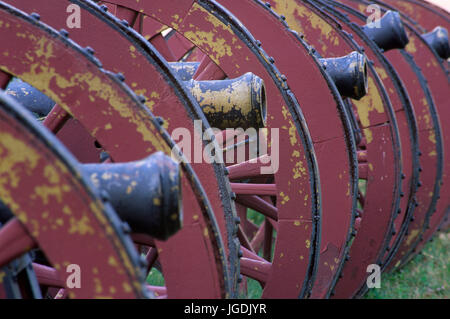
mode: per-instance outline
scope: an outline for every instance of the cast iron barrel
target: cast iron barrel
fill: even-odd
[[[51,99],[41,92],[32,86],[27,83],[20,80],[21,79],[14,78],[9,82],[7,87],[5,93],[13,97],[28,110],[36,114],[40,117],[46,116],[51,110],[55,104]]]
[[[241,128],[245,130],[249,128],[260,128],[266,125],[267,106],[266,105],[266,94],[264,82],[261,78],[249,72],[237,78],[232,79],[209,81],[198,81],[192,80],[183,82],[198,102],[211,127],[222,129],[233,128]]]
[[[364,55],[363,55],[355,51],[345,56],[334,58],[325,58],[319,59],[324,67],[333,80],[342,96],[358,100],[365,96],[367,93],[368,88],[367,69],[367,61]]]
[[[0,200],[0,224],[6,224],[13,215],[9,208]]]
[[[106,192],[112,205],[120,218],[128,223],[134,233],[144,233],[153,237],[164,240],[177,232],[182,226],[181,182],[179,165],[169,157],[160,152],[158,152],[142,160],[133,162],[112,164],[82,164],[82,170],[99,189]]]
[[[188,81],[192,79],[198,68],[200,64],[200,62],[170,62],[169,64],[172,69],[178,76],[182,81]]]
[[[393,49],[404,49],[409,42],[409,40],[403,24],[399,13],[394,11],[387,11],[382,18],[376,21],[369,23],[362,27],[364,33],[370,37],[378,46],[380,48],[386,51]]]
[[[130,225],[132,232],[146,234],[158,239],[165,240],[182,228],[181,182],[179,165],[160,151],[140,161],[114,164],[85,164],[81,165],[82,170],[98,189],[106,195],[119,217]],[[13,216],[11,210],[0,201],[0,224],[6,224]]]
[[[442,27],[438,26],[430,32],[422,35],[425,40],[436,52],[442,59],[446,59],[450,58],[450,48],[448,34],[448,30]]]
[[[251,73],[247,73],[237,78],[233,79],[209,81],[198,81],[192,80],[192,77],[198,67],[198,63],[181,62],[179,63],[170,63],[173,70],[182,78],[187,80],[183,82],[200,105],[204,114],[212,127],[221,129],[234,128],[242,128],[244,129],[265,127],[267,110],[266,99],[266,95],[264,82],[261,78]],[[7,93],[15,97],[17,101],[30,111],[35,113],[41,117],[46,116],[56,104],[44,94],[28,84],[22,81],[14,79],[8,86]]]

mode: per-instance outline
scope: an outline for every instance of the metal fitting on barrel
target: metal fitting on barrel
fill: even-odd
[[[319,60],[325,68],[327,72],[332,78],[342,97],[346,97],[358,100],[365,96],[367,93],[368,88],[367,67],[367,61],[364,55],[363,55],[355,51],[345,56],[334,58],[323,58]]]
[[[134,162],[111,164],[85,164],[81,166],[83,172],[101,192],[105,191],[111,204],[120,218],[129,224],[133,233],[143,233],[164,241],[182,228],[182,214],[181,175],[179,164],[161,152],[157,152],[143,160]]]
[[[240,77],[233,79],[210,81],[198,81],[192,80],[184,82],[186,86],[198,102],[211,127],[222,129],[233,128],[241,128],[245,130],[249,128],[258,128],[265,127],[266,123],[267,110],[266,101],[266,94],[264,82],[261,78],[251,73],[246,73]]]
[[[369,36],[378,46],[380,48],[386,51],[394,49],[401,49],[405,48],[409,41],[406,31],[403,24],[399,13],[394,11],[387,11],[382,18],[378,20],[365,25],[362,28],[365,34]]]
[[[170,62],[169,65],[174,73],[176,73],[181,80],[184,81],[188,81],[192,79],[197,71],[198,68],[200,64],[200,62]]]
[[[442,59],[446,59],[450,58],[450,49],[448,33],[447,29],[440,26],[436,26],[431,32],[421,35],[425,40]]]

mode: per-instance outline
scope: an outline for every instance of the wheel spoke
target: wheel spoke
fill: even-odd
[[[15,259],[22,255],[31,249],[35,248],[36,244],[34,240],[28,233],[26,229],[22,224],[17,218],[13,218],[0,229],[0,247],[3,247],[0,251],[0,268]]]
[[[61,278],[57,270],[51,267],[43,265],[37,263],[33,263],[33,269],[40,285],[43,285],[51,287],[61,287],[61,288],[65,287],[65,283],[64,282]]]
[[[205,54],[203,58],[200,62],[200,65],[195,73],[193,78],[198,81],[209,80],[219,80],[224,79],[226,78],[226,74],[207,56]]]
[[[267,281],[271,268],[272,264],[266,261],[257,260],[255,259],[251,259],[243,257],[240,261],[241,273],[246,276],[256,280],[264,286]]]
[[[45,126],[51,131],[55,134],[56,134],[61,130],[64,125],[71,117],[69,113],[59,106],[55,105],[52,110],[47,116],[43,122],[44,127]]]
[[[271,220],[277,221],[278,219],[278,211],[276,207],[264,200],[260,197],[255,195],[238,195],[236,199],[236,203],[237,202],[252,209],[257,211],[267,217],[273,219]]]
[[[276,196],[277,194],[277,188],[275,184],[257,184],[237,183],[230,183],[231,185],[232,191],[238,195],[261,195]]]
[[[231,180],[246,179],[250,178],[254,178],[263,176],[266,177],[270,177],[274,175],[272,173],[261,174],[263,166],[267,171],[267,163],[270,163],[270,155],[263,155],[258,158],[241,163],[233,165],[227,167],[229,174],[230,181]]]

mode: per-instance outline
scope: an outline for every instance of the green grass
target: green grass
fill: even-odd
[[[400,270],[392,273],[383,273],[381,279],[381,289],[370,289],[364,298],[369,299],[450,299],[450,232],[437,234],[432,242],[430,242],[426,245],[421,254],[418,255]],[[255,299],[260,297],[262,293],[262,289],[258,282],[249,278],[247,280],[248,290],[246,294],[242,293],[238,296],[242,298]],[[151,285],[164,286],[164,279],[162,275],[158,270],[152,269],[146,281]],[[249,209],[247,217],[258,225],[261,224],[264,218],[259,214]]]
[[[392,273],[382,274],[381,281],[381,289],[371,289],[364,298],[371,299],[450,299],[450,232],[437,234],[433,241],[426,245],[421,254],[418,255],[400,270]]]
[[[161,272],[156,269],[157,268],[152,268],[150,272],[147,277],[147,283],[154,286],[164,286],[165,284],[164,278]]]

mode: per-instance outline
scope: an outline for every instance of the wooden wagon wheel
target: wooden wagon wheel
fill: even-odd
[[[2,50],[9,58],[2,60],[3,84],[6,85],[9,77],[14,76],[29,83],[49,96],[62,108],[81,124],[108,153],[114,162],[123,162],[135,160],[157,151],[163,151],[170,156],[174,143],[150,112],[121,80],[121,76],[116,76],[100,69],[100,63],[93,57],[90,49],[84,50],[67,38],[66,32],[57,33],[32,17],[25,16],[6,5],[2,5],[7,19],[19,19],[22,23],[9,23],[15,28],[19,28],[16,33],[3,27],[4,39],[10,39],[16,44],[16,48],[6,48]],[[176,258],[178,267],[186,267],[183,271],[201,272],[202,282],[183,282],[183,286],[193,285],[184,289],[178,289],[180,284],[176,280],[177,269],[163,268],[167,274],[175,274],[171,282],[171,276],[166,276],[167,291],[187,293],[189,289],[197,289],[195,295],[220,298],[228,296],[231,292],[227,271],[225,251],[214,215],[207,197],[191,166],[183,163],[183,208],[185,216],[183,230],[167,242],[155,241],[161,264],[172,265],[171,258]],[[55,131],[60,131],[67,119],[66,115],[58,118],[59,111],[46,119],[46,124]],[[191,247],[200,252],[194,259],[184,245]],[[167,81],[159,81],[156,85],[169,86]],[[159,79],[163,76],[155,71],[154,79]],[[153,241],[140,236],[139,240]],[[173,257],[177,250],[182,252]],[[125,135],[128,140],[122,140]]]
[[[394,67],[385,57],[382,52],[406,46],[407,40],[406,33],[402,27],[398,16],[393,15],[384,17],[396,22],[398,26],[398,44],[394,46],[391,42],[387,47],[381,48],[368,37],[373,37],[373,34],[367,33],[362,29],[352,22],[345,16],[330,8],[329,10],[338,20],[342,25],[344,30],[352,32],[357,39],[365,46],[368,57],[374,61],[390,100],[393,106],[399,127],[401,141],[402,169],[404,180],[402,187],[400,206],[390,235],[388,232],[388,245],[387,250],[378,257],[377,264],[384,268],[392,258],[393,254],[395,254],[406,233],[415,209],[417,205],[415,196],[418,188],[423,184],[419,179],[420,167],[419,160],[418,133],[415,112],[410,98],[403,81]],[[357,296],[364,294],[367,290],[367,286],[364,281],[361,289],[357,292]],[[341,285],[341,293],[351,286],[343,283]],[[352,268],[349,264],[348,269]]]
[[[222,1],[229,11],[238,13],[236,16],[260,42],[265,43],[265,49],[277,62],[277,67],[289,81],[293,93],[300,97],[302,110],[305,115],[316,148],[321,150],[316,153],[319,169],[326,178],[321,180],[322,198],[322,257],[312,296],[313,298],[329,296],[346,256],[351,237],[354,232],[352,226],[355,215],[357,178],[355,169],[356,159],[351,124],[337,89],[312,52],[311,48],[296,34],[288,30],[281,18],[260,2],[256,1]],[[185,56],[195,46],[174,35],[167,43],[168,48],[177,52],[176,56]],[[306,86],[313,86],[314,90],[306,95],[301,95]],[[247,259],[243,259],[243,275],[248,273]],[[238,203],[249,202],[244,196],[238,196]],[[298,70],[311,74],[308,78],[301,75]],[[262,25],[271,30],[271,34],[263,31]],[[254,19],[255,11],[259,14],[260,18]],[[332,95],[324,95],[330,88]],[[333,99],[337,105],[337,109],[333,109]],[[286,49],[282,51],[276,49],[282,46]],[[338,184],[342,184],[342,188],[335,189]],[[279,282],[285,289],[287,284]],[[316,66],[310,65],[310,59]],[[294,292],[291,296],[295,296],[299,292]],[[325,129],[333,126],[334,130]],[[338,223],[341,227],[333,227]],[[336,161],[337,156],[342,160]],[[147,34],[150,39],[156,35],[151,36]],[[292,60],[293,55],[298,58]],[[185,46],[185,51],[180,50]]]
[[[450,88],[450,80],[449,76],[448,65],[429,44],[414,27],[407,21],[403,18],[403,22],[407,30],[410,43],[405,49],[413,58],[416,63],[422,71],[426,79],[436,106],[438,116],[441,122],[444,155],[446,150],[450,148],[449,139],[448,127],[444,125],[443,119],[449,118],[448,99],[448,92]],[[417,225],[408,229],[408,237],[395,257],[389,266],[389,270],[395,269],[402,266],[415,255],[434,234],[448,214],[449,206],[449,198],[445,195],[450,193],[448,178],[450,170],[449,161],[444,158],[443,177],[437,181],[441,186],[440,192],[442,195],[437,197],[438,199],[436,206],[430,206],[427,215],[427,220],[424,225]],[[430,140],[434,141],[434,136],[430,136]],[[360,3],[369,4],[365,1]],[[432,157],[435,154],[430,152]],[[382,8],[383,12],[387,9]]]
[[[254,164],[250,162],[240,163],[229,167],[232,189],[237,195],[241,220],[240,240],[243,245],[243,257],[241,261],[241,273],[257,279],[264,286],[263,297],[303,297],[309,294],[314,279],[320,234],[320,188],[318,182],[316,155],[300,108],[284,77],[277,70],[272,59],[261,49],[261,45],[249,33],[230,13],[213,1],[182,1],[174,5],[164,1],[142,1],[138,3],[131,3],[127,1],[105,1],[110,11],[122,19],[126,19],[132,27],[139,31],[170,61],[182,60],[188,51],[189,61],[201,61],[194,79],[219,79],[238,76],[250,70],[262,78],[266,85],[268,112],[267,116],[269,128],[281,128],[279,144],[280,154],[279,170],[274,174],[262,175],[258,172],[261,163]],[[247,207],[260,211],[266,218],[262,227],[257,227],[246,220]],[[255,240],[265,247],[265,258],[260,257],[253,250],[248,231],[257,233]],[[174,30],[165,38],[161,31],[169,27]],[[279,282],[285,283],[283,290],[279,289]],[[276,242],[272,259],[272,242]],[[276,239],[271,238],[275,229]]]
[[[421,144],[423,148],[420,154],[422,156],[423,152],[427,153],[423,161],[421,160],[421,165],[419,169],[422,173],[424,165],[428,167],[428,171],[432,171],[431,175],[428,172],[425,176],[426,190],[422,189],[424,182],[421,180],[418,186],[422,186],[419,192],[414,198],[412,202],[417,206],[423,205],[418,209],[417,220],[415,216],[405,216],[405,220],[403,221],[401,231],[397,233],[396,240],[391,250],[385,256],[382,263],[382,269],[385,269],[393,259],[396,254],[401,256],[405,251],[405,246],[409,247],[414,237],[417,236],[428,218],[429,214],[433,211],[436,204],[436,201],[439,197],[439,193],[442,168],[440,165],[440,161],[442,146],[439,146],[442,142],[440,138],[438,122],[435,120],[435,127],[438,129],[423,130],[423,125],[420,133],[421,139],[427,141]],[[419,120],[423,121],[422,113],[418,109]],[[401,67],[402,64],[397,62],[400,71],[404,71]],[[405,57],[412,61],[411,56],[404,54]],[[408,82],[409,75],[404,75]],[[412,230],[414,235],[407,233]],[[429,118],[425,118],[426,123]],[[411,220],[413,224],[409,225]],[[400,253],[396,252],[400,249]],[[424,92],[429,95],[427,91]],[[405,48],[408,50],[408,46]]]
[[[207,130],[208,126],[197,103],[186,93],[177,79],[171,74],[163,60],[150,45],[132,29],[122,23],[92,2],[76,2],[72,3],[79,5],[82,11],[85,28],[76,29],[71,32],[71,38],[86,47],[95,42],[96,56],[102,60],[103,65],[109,69],[122,74],[132,86],[134,91],[148,98],[147,105],[153,113],[165,119],[164,125],[171,133],[174,129],[182,127],[189,130],[193,137],[198,138],[198,134],[194,130],[193,120],[201,120],[203,130]],[[212,208],[215,213],[222,235],[227,244],[230,288],[235,291],[239,272],[238,263],[238,245],[236,241],[236,217],[230,189],[223,165],[216,163],[192,163],[192,167],[197,174],[206,192]],[[13,1],[15,5],[28,12],[38,12],[44,21],[56,27],[64,27],[66,20],[65,9],[70,2],[54,1],[54,4],[23,1]],[[172,292],[170,296],[195,296],[200,289],[194,289],[193,282],[182,284],[187,280],[195,280],[199,283],[203,282],[191,273],[190,279],[187,279],[184,272],[176,272],[177,275],[184,278],[168,279],[173,283],[177,283],[177,294]],[[157,72],[163,73],[168,84],[149,81],[151,74]],[[174,263],[174,267],[179,267],[179,260],[174,256],[169,262]],[[202,275],[201,269],[195,274]],[[169,269],[167,265],[163,268]]]
[[[450,13],[449,13],[441,8],[424,0],[382,0],[384,1],[374,0],[375,3],[378,3],[388,9],[396,9],[401,13],[403,18],[409,22],[413,26],[421,33],[427,33],[432,31],[435,27],[440,26],[444,27],[448,30],[450,30]]]
[[[421,35],[419,31],[403,17],[403,23],[406,29],[410,42],[405,49],[413,58],[415,62],[422,72],[426,80],[431,92],[431,97],[434,101],[438,117],[441,122],[443,118],[448,118],[447,97],[447,93],[449,89],[449,77],[446,63],[439,56]],[[442,195],[442,200],[436,187],[428,193],[430,198],[434,196],[438,199],[435,207],[433,204],[433,200],[426,213],[426,219],[424,223],[413,223],[408,230],[408,234],[388,268],[391,270],[402,266],[427,242],[439,227],[445,217],[449,205],[448,200],[444,194],[448,193],[447,187],[449,187],[445,181],[449,171],[448,162],[444,160],[443,175],[441,179],[437,175],[436,185],[441,185],[440,192]],[[444,152],[449,146],[446,130],[446,126],[441,124]],[[428,152],[428,157],[436,157],[440,155],[432,150],[423,149],[421,153]],[[430,132],[428,139],[434,144],[438,143],[437,138]],[[368,1],[357,1],[357,2],[366,6],[370,4]],[[384,13],[387,8],[380,7]],[[361,11],[362,7],[357,7]]]
[[[48,132],[40,125],[17,103],[2,93],[0,97],[0,181],[0,197],[5,204],[16,215],[0,229],[0,263],[2,267],[34,247],[40,247],[60,277],[65,281],[68,275],[65,268],[72,264],[79,265],[81,272],[81,287],[67,288],[68,295],[73,298],[96,298],[105,297],[128,298],[140,298],[148,296],[144,283],[145,278],[140,259],[122,223],[108,202],[90,182],[82,176],[77,163],[67,150]],[[19,22],[28,23],[24,20],[15,19],[2,7],[0,13],[2,21],[11,25]]]
[[[436,203],[440,194],[440,180],[442,179],[443,161],[443,150],[441,129],[438,115],[430,89],[422,72],[415,62],[411,55],[406,51],[401,51],[393,50],[384,54],[392,63],[403,80],[406,88],[411,97],[415,111],[419,132],[419,142],[422,153],[420,161],[421,179],[422,186],[417,190],[415,198],[417,206],[412,217],[409,229],[423,229],[429,217],[436,207]],[[353,16],[359,15],[359,23],[363,24],[365,20],[365,16],[340,4],[334,4],[338,7],[341,7]],[[403,252],[412,242],[404,238],[398,242],[400,251]],[[353,1],[346,0],[341,2],[344,2],[356,10],[360,7]],[[386,267],[393,256],[392,254],[384,263]],[[412,76],[408,69],[414,72]],[[410,49],[407,45],[406,50]]]
[[[387,79],[381,79],[376,72],[375,68],[380,68],[389,74],[392,72],[377,50],[364,41],[364,35],[358,34],[357,30],[346,27],[345,23],[339,25],[335,18],[327,17],[313,2],[287,1],[272,1],[273,9],[285,15],[288,22],[294,29],[305,34],[306,40],[311,42],[319,53],[337,56],[345,55],[345,51],[358,50],[362,49],[346,35],[351,32],[360,44],[364,44],[367,56],[373,61],[369,68],[369,91],[367,96],[359,101],[351,101],[356,109],[360,122],[364,130],[366,141],[360,150],[364,150],[370,161],[363,159],[360,164],[360,178],[367,178],[367,192],[361,196],[362,212],[363,216],[358,233],[353,243],[350,251],[351,259],[344,267],[344,278],[339,281],[351,281],[348,272],[351,267],[353,273],[359,273],[362,279],[354,280],[347,287],[354,285],[362,285],[365,281],[367,261],[372,260],[376,264],[390,246],[391,239],[396,233],[393,229],[396,218],[401,214],[399,220],[403,220],[403,215],[409,215],[413,207],[406,198],[401,199],[402,191],[413,192],[409,187],[410,178],[414,181],[418,175],[418,159],[417,144],[414,119],[408,98],[399,88],[399,79],[393,73],[392,78],[396,79],[395,83],[384,83]],[[383,159],[370,158],[376,154],[375,148],[384,147],[398,162],[393,161],[394,165],[389,168],[383,165]],[[382,128],[388,129],[392,124],[392,128],[389,145],[385,144],[386,139],[373,136],[373,132]],[[393,188],[392,197],[380,201],[380,193],[375,190],[379,187],[387,187],[388,183]],[[381,228],[385,232],[375,231],[375,223]],[[375,166],[381,169],[377,174]],[[330,9],[327,14],[335,14]],[[377,244],[369,245],[369,241]],[[384,91],[384,86],[389,89]]]
[[[353,223],[356,216],[357,178],[357,160],[355,143],[349,114],[332,79],[321,65],[320,60],[315,56],[314,51],[297,33],[290,30],[283,18],[279,16],[268,6],[259,1],[248,1],[224,0],[219,2],[234,14],[258,40],[262,42],[267,53],[273,57],[280,72],[287,78],[292,91],[298,99],[309,128],[316,151],[316,156],[319,167],[322,196],[322,224],[321,251],[318,270],[312,291],[311,298],[323,298],[329,296],[339,275],[346,258],[351,240],[355,233]],[[286,283],[280,281],[278,290],[286,288]],[[326,95],[327,90],[332,94]],[[309,90],[307,95],[304,90]]]

